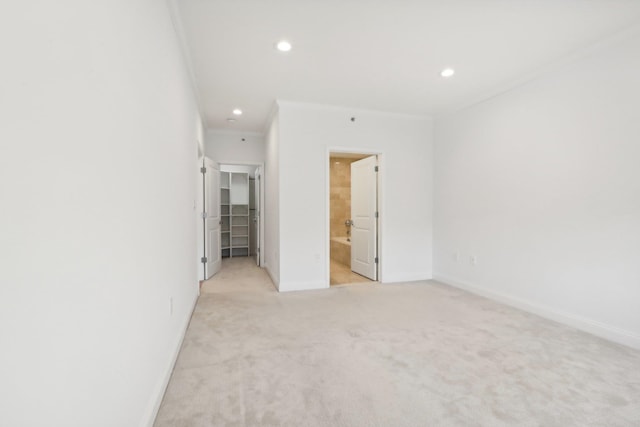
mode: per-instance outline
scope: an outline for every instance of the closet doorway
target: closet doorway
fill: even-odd
[[[253,257],[257,266],[264,264],[261,252],[263,237],[263,193],[264,185],[262,175],[263,165],[235,164],[224,164],[220,165],[220,226],[221,258]]]
[[[359,283],[369,283],[379,280],[379,221],[380,215],[379,202],[379,155],[375,153],[364,153],[329,151],[328,161],[329,191],[328,197],[329,215],[328,239],[329,243],[329,286]]]

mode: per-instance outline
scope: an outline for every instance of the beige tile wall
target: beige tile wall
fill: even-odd
[[[330,160],[330,222],[330,233],[331,237],[347,237],[347,228],[344,224],[346,219],[350,219],[351,211],[351,191],[350,166],[356,159],[343,158],[337,157],[331,157]]]
[[[341,242],[331,241],[330,244],[330,258],[335,261],[346,266],[350,266],[351,262],[351,246]]]

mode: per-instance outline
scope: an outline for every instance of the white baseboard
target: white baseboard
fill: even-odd
[[[473,284],[444,275],[435,274],[433,280],[456,287],[517,308],[540,316],[575,328],[614,342],[628,346],[636,349],[640,349],[640,336],[629,331],[625,330],[580,316],[533,303],[522,299],[505,294],[492,291]]]
[[[309,282],[288,282],[280,283],[279,287],[279,291],[282,292],[299,291],[308,290],[329,289],[329,284],[325,281],[311,281]]]
[[[153,427],[154,423],[172,374],[176,362],[188,327],[199,296],[199,292],[197,292],[192,303],[191,310],[189,310],[186,317],[183,322],[183,326],[172,356],[166,370],[165,374],[162,379],[158,382],[152,403],[147,411],[143,424],[149,427]]]
[[[421,281],[433,279],[432,278],[431,274],[423,273],[419,273],[417,274],[404,274],[384,275],[381,283],[388,284],[406,282]]]

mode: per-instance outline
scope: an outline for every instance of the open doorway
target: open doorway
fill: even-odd
[[[251,257],[258,266],[263,264],[261,253],[263,231],[262,226],[262,197],[263,191],[262,174],[263,166],[256,164],[220,164],[220,228],[221,256],[223,260],[242,257]]]
[[[329,282],[330,286],[360,283],[369,283],[379,280],[378,255],[379,248],[378,223],[379,216],[378,197],[378,156],[371,153],[329,152],[329,161]]]

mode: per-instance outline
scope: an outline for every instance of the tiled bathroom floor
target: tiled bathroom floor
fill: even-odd
[[[330,265],[330,286],[336,285],[373,282],[373,281],[365,277],[355,273],[347,266],[338,262],[331,260]]]

